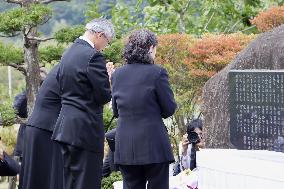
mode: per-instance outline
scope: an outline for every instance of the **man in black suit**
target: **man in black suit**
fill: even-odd
[[[106,67],[106,62],[101,52],[110,42],[114,35],[113,25],[107,19],[95,19],[86,25],[86,31],[83,36],[76,40],[70,48],[66,51],[62,57],[58,74],[62,103],[62,108],[57,121],[52,138],[60,143],[64,162],[64,189],[101,189],[102,166],[104,146],[103,106],[111,100],[111,93],[108,73]]]
[[[52,132],[61,108],[61,98],[59,92],[59,85],[56,78],[59,66],[60,65],[56,65],[47,76],[41,86],[38,93],[33,111],[28,121],[24,134],[23,156],[20,177],[19,189],[61,189],[63,184],[63,165],[59,145],[51,139]]]

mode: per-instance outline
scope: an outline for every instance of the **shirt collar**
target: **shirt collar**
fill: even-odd
[[[94,42],[93,44],[92,41],[88,39],[88,38],[84,36],[80,36],[79,39],[81,39],[85,41],[91,45],[91,47],[95,48]]]

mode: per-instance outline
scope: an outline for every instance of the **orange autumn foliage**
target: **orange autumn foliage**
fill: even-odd
[[[193,43],[189,49],[189,55],[185,62],[188,65],[191,75],[197,77],[209,78],[225,67],[227,64],[231,62],[240,51],[246,47],[251,40],[256,37],[253,35],[247,35],[239,33],[233,34],[219,34],[221,35],[208,34],[197,40]]]
[[[161,64],[171,64],[171,65],[179,63],[184,63],[185,59],[188,55],[188,52],[189,48],[192,44],[195,39],[191,36],[187,34],[166,34],[162,35],[158,35],[158,41],[159,42],[157,50],[156,63]]]
[[[252,24],[256,25],[257,29],[262,32],[265,32],[271,30],[271,29],[276,27],[279,26],[284,23],[284,4],[283,6],[273,7],[267,10],[260,13],[253,19],[251,21]]]

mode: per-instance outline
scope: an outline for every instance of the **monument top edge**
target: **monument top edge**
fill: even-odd
[[[232,73],[236,72],[240,73],[238,72],[244,73],[248,72],[248,73],[252,72],[256,73],[254,72],[261,72],[259,73],[266,72],[272,72],[270,73],[277,72],[277,73],[281,72],[279,73],[283,72],[284,74],[284,69],[273,70],[265,69],[249,69],[239,70],[233,69],[235,70],[231,70],[228,72],[234,72]]]

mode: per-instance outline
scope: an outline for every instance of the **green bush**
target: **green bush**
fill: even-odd
[[[118,40],[113,41],[111,45],[107,48],[105,49],[103,53],[107,61],[109,61],[120,64],[123,63],[122,55],[123,51],[124,45],[121,39],[116,39]]]
[[[1,128],[0,131],[1,140],[3,143],[5,147],[5,149],[4,149],[7,153],[11,155],[13,152],[16,142],[17,133],[14,128],[15,127],[4,127],[6,128]]]
[[[122,180],[122,176],[120,172],[114,172],[108,177],[106,177],[102,179],[102,187],[100,188],[105,189],[112,189],[113,187],[113,183],[117,181],[121,181]]]
[[[106,132],[116,127],[116,119],[114,119],[109,127],[110,128],[107,128],[113,116],[112,109],[108,106],[107,105],[104,107],[103,120],[105,128],[105,130]]]
[[[2,121],[2,123],[4,127],[13,125],[14,124],[15,116],[15,110],[11,107],[11,103],[7,102],[5,102],[0,104],[0,114]]]
[[[15,116],[15,111],[12,106],[12,99],[10,98],[9,97],[7,93],[8,93],[8,88],[1,85],[0,86],[0,113],[2,124],[2,126],[12,126],[14,124]]]

